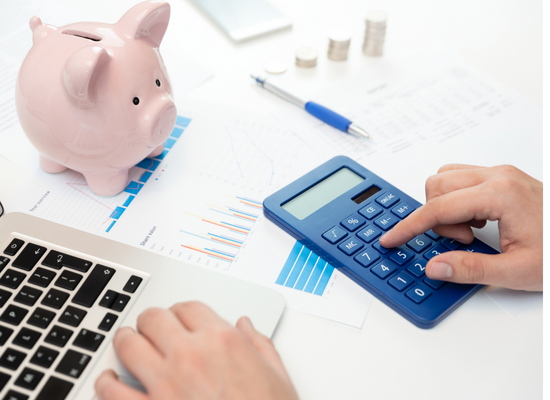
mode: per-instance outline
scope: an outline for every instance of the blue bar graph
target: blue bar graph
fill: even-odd
[[[301,243],[297,241],[293,247],[275,283],[287,287],[321,296],[323,295],[332,275],[334,268],[329,264]]]

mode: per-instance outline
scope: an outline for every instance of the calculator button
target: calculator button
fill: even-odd
[[[432,242],[427,236],[423,235],[420,235],[415,238],[411,240],[407,243],[407,246],[413,250],[418,253],[420,253],[427,249],[427,248],[431,246]]]
[[[401,272],[396,276],[389,280],[388,283],[398,291],[402,291],[409,286],[414,282],[414,278],[405,272]]]
[[[424,259],[420,258],[416,260],[407,268],[407,269],[410,273],[417,277],[422,277],[425,273],[425,268],[428,262]]]
[[[381,196],[376,199],[376,202],[386,208],[388,208],[396,204],[400,199],[398,196],[391,192],[386,192],[385,194]]]
[[[434,257],[441,254],[449,251],[448,249],[440,245],[437,245],[424,254],[424,257],[429,260]]]
[[[354,259],[359,263],[365,268],[372,264],[380,258],[380,255],[374,251],[373,251],[368,248],[358,254]]]
[[[414,253],[411,251],[403,247],[399,247],[394,253],[390,254],[389,258],[399,265],[403,265],[410,261],[414,257]]]
[[[432,231],[434,230],[430,230],[426,232],[425,231],[425,236],[426,235],[432,239],[434,240],[438,240],[440,237],[441,236]]]
[[[349,231],[353,232],[362,226],[366,223],[366,220],[360,216],[356,213],[354,213],[340,222],[340,226],[341,225]]]
[[[19,239],[13,239],[12,241],[4,251],[4,253],[10,256],[14,256],[24,244],[24,241]]]
[[[386,248],[382,246],[379,242],[379,240],[372,245],[372,247],[382,254],[386,254],[388,253],[393,249],[389,248]]]
[[[484,253],[493,254],[495,253],[495,250],[486,244],[482,242],[478,239],[474,237],[474,241],[471,244],[462,246],[459,250],[464,251],[480,253]]]
[[[395,271],[397,270],[397,266],[391,261],[389,260],[384,260],[384,261],[378,264],[371,269],[371,273],[372,272],[380,278],[383,279],[387,278],[390,275]]]
[[[383,208],[378,205],[374,203],[371,203],[366,206],[358,211],[359,213],[369,220],[370,220],[379,215],[384,211]]]
[[[397,216],[403,219],[404,218],[411,214],[415,209],[414,207],[405,202],[402,202],[395,207],[391,209],[391,212]]]
[[[427,298],[433,293],[428,287],[422,284],[420,284],[405,293],[406,298],[407,297],[416,303],[419,304],[425,300]]]
[[[350,256],[354,254],[361,249],[364,245],[361,241],[354,237],[352,237],[339,245],[338,247],[341,251]]]
[[[399,218],[392,214],[388,213],[384,214],[380,217],[374,220],[374,224],[380,228],[384,230],[388,230],[397,224],[400,220]]]
[[[337,243],[339,241],[348,235],[345,230],[337,226],[335,226],[329,230],[322,235],[326,240],[333,244]]]
[[[451,250],[455,250],[459,248],[462,244],[459,242],[453,239],[447,238],[445,238],[439,243],[448,249]]]
[[[425,283],[434,289],[436,289],[436,290],[443,286],[446,282],[445,281],[435,280],[431,279],[426,277],[424,280]]]
[[[368,226],[359,232],[358,231],[357,235],[360,239],[367,243],[369,243],[381,235],[382,232],[378,229],[372,226]]]

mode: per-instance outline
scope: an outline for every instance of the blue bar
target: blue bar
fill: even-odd
[[[109,232],[114,225],[117,221],[118,220],[114,220],[107,229],[106,232]]]
[[[299,279],[294,288],[298,290],[303,290],[314,267],[318,261],[319,259],[321,263],[322,261],[319,256],[312,252],[311,255],[302,272]]]
[[[110,218],[116,219],[120,219],[119,218],[126,209],[127,208],[125,208],[118,206],[117,206],[115,210],[114,210],[110,216]]]
[[[175,127],[172,132],[170,136],[177,139],[178,137],[179,139],[182,133],[183,133],[184,129],[179,127]]]
[[[327,264],[324,271],[322,276],[315,290],[314,294],[322,296],[327,285],[334,270],[334,268],[329,264]]]
[[[304,246],[304,248],[294,266],[286,283],[285,282],[285,286],[293,288],[300,274],[312,253],[308,248]]]
[[[153,171],[160,165],[160,161],[155,160],[148,158],[143,159],[140,163],[136,164],[136,166],[146,170]]]
[[[329,264],[325,261],[321,259],[317,264],[313,272],[312,273],[308,283],[304,291],[312,294],[320,278],[324,268],[324,267]]]
[[[189,118],[184,117],[180,116],[177,116],[176,125],[183,127],[187,127],[191,121],[191,119]]]
[[[130,195],[123,205],[123,207],[128,207],[135,197],[136,196]]]
[[[137,195],[140,190],[144,185],[134,181],[131,181],[128,185],[126,189],[123,191],[134,195]]]
[[[160,160],[164,159],[167,154],[168,154],[168,150],[166,149],[164,149],[163,153],[162,153],[158,156],[155,157],[155,159],[159,159]]]
[[[276,284],[282,285],[286,282],[287,278],[301,251],[303,247],[303,245],[297,241],[296,241],[294,246],[291,251],[276,281]]]
[[[165,142],[164,145],[165,149],[171,149],[176,142],[176,140],[172,138],[169,137]]]
[[[143,183],[147,182],[147,180],[151,177],[152,173],[153,172],[147,171],[145,172],[144,172],[140,178],[139,182]]]

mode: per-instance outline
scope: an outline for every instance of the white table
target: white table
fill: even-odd
[[[290,68],[281,79],[299,93],[312,93],[337,80],[368,66],[371,61],[360,53],[364,31],[363,15],[368,9],[379,8],[389,12],[385,54],[399,54],[439,39],[488,73],[512,87],[538,105],[542,105],[542,2],[513,0],[502,2],[483,0],[366,1],[352,0],[272,0],[274,4],[294,20],[294,28],[237,45],[233,43],[194,6],[185,0],[173,0],[170,26],[161,48],[176,51],[216,71],[214,77],[191,92],[177,95],[211,100],[260,113],[265,112],[262,105],[273,98],[252,86],[248,73],[268,58],[280,57],[289,62]],[[513,317],[482,293],[478,293],[449,318],[432,330],[418,329],[375,299],[362,328],[357,329],[290,310],[286,311],[273,338],[302,399],[542,399],[542,305],[535,306]],[[354,33],[348,61],[336,64],[326,60],[327,30],[332,25],[348,25]],[[134,1],[84,0],[77,2],[65,0],[70,4],[100,16],[104,22],[114,22],[132,5]],[[31,174],[0,156],[0,199],[6,201]],[[312,70],[299,70],[293,66],[294,51],[300,45],[312,45],[320,51],[318,66]]]

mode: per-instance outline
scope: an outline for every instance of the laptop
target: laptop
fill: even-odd
[[[256,329],[271,338],[285,307],[284,298],[276,291],[219,273],[126,245],[22,213],[8,213],[0,219],[0,399],[21,400],[86,400],[95,398],[94,381],[105,368],[113,368],[124,381],[136,387],[140,386],[117,360],[111,342],[115,332],[120,326],[134,326],[138,315],[149,307],[169,307],[177,302],[195,300],[206,303],[232,325],[243,315],[249,316]]]

